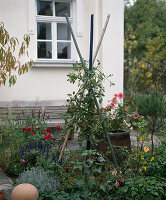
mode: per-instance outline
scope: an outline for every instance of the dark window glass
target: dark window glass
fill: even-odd
[[[68,2],[56,2],[55,5],[55,11],[56,15],[55,13],[56,16],[64,17],[67,12],[67,14],[70,18],[70,3]]]
[[[67,24],[62,23],[58,23],[57,26],[57,40],[70,40],[71,38],[70,30],[69,29]]]
[[[57,45],[57,58],[60,59],[71,59],[71,43],[70,42],[66,43],[68,42],[58,42]]]
[[[37,51],[38,55],[38,58],[44,58],[51,59],[52,57],[52,42],[38,42],[37,46],[38,48],[38,53]]]
[[[51,40],[52,36],[51,38],[51,23],[47,23],[39,22],[37,24],[37,39],[40,39]]]
[[[52,2],[46,1],[37,1],[37,13],[38,15],[53,16]]]

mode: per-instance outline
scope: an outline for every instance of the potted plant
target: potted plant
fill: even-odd
[[[120,146],[124,147],[129,150],[131,150],[130,129],[131,128],[129,123],[127,121],[128,114],[127,113],[128,109],[123,102],[124,96],[123,92],[118,94],[115,94],[111,101],[109,101],[109,104],[104,108],[102,108],[104,119],[105,125],[109,133],[110,139],[112,144],[116,146]],[[97,147],[95,144],[95,147],[96,149],[105,153],[108,151],[108,147],[106,139],[102,137],[100,137],[101,133],[99,131],[98,136],[99,136],[98,139],[99,139]]]

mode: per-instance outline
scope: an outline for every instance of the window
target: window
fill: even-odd
[[[37,24],[37,59],[64,60],[71,60],[72,58],[72,48],[71,35],[68,27],[66,21],[65,14],[67,13],[69,17],[71,24],[73,24],[72,1],[52,0],[53,1],[45,0],[46,1],[41,0],[37,0],[37,11],[36,9],[37,14],[36,18]]]

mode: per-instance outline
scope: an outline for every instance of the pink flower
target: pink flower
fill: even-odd
[[[25,160],[23,159],[19,161],[22,163],[25,163]]]
[[[112,103],[107,106],[108,107],[110,108],[113,109],[115,108],[115,105]]]
[[[118,185],[120,185],[118,181],[116,181],[115,186],[118,187],[120,186]]]
[[[126,96],[122,93],[119,93],[118,95],[119,99],[122,99]]]
[[[35,126],[35,129],[38,130],[41,128],[39,126]]]
[[[137,113],[136,114],[135,112],[134,117],[136,120],[139,116],[139,114]]]
[[[31,127],[29,127],[28,126],[27,131],[31,131]]]
[[[25,128],[24,126],[22,129],[23,131],[27,129]]]
[[[117,98],[118,97],[114,97],[112,100],[113,105],[114,104],[117,104],[118,103]]]
[[[112,170],[112,174],[114,177],[117,173],[117,171],[115,169],[113,172]]]
[[[133,170],[130,168],[129,167],[128,172],[131,172]]]
[[[47,128],[46,131],[49,132],[50,132],[50,128]]]
[[[109,190],[112,190],[112,187],[109,187]]]
[[[130,117],[129,113],[128,115],[127,113],[127,117]]]
[[[34,132],[31,132],[31,135],[34,135]]]
[[[46,135],[48,133],[46,131],[42,131],[44,132],[42,133]]]
[[[120,182],[124,182],[124,178],[120,178]]]
[[[61,130],[61,126],[57,126],[56,128],[57,130]]]

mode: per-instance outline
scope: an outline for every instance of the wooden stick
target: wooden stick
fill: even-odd
[[[58,159],[58,162],[60,162],[63,156],[65,148],[66,148],[67,143],[70,132],[70,130],[68,130],[63,144],[61,152]]]
[[[105,32],[110,18],[110,14],[108,14],[106,19],[102,33],[99,41],[94,55],[92,64],[93,66],[96,59],[97,55],[101,45]]]

